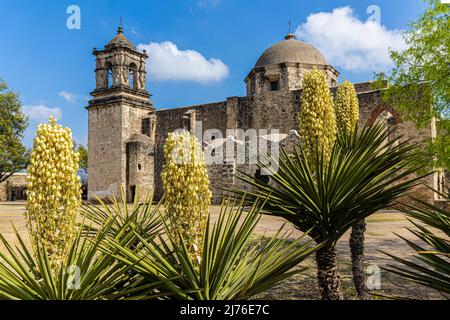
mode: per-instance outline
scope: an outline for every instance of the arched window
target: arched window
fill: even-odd
[[[107,71],[107,82],[106,84],[108,88],[111,88],[113,85],[113,71],[111,63],[108,62],[106,65]]]
[[[137,89],[137,66],[133,63],[132,62],[129,66],[129,85],[131,89]]]
[[[214,147],[211,152],[211,156],[214,157],[216,154],[216,150]],[[213,136],[212,135],[211,140],[215,140],[215,136]]]

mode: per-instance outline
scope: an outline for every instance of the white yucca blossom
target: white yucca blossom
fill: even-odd
[[[338,88],[335,101],[335,106],[336,118],[338,130],[343,131],[350,132],[355,129],[359,119],[359,104],[356,91],[352,83],[348,81],[344,81],[342,85]]]
[[[336,137],[336,121],[334,112],[332,96],[327,82],[325,72],[314,69],[305,74],[303,80],[303,86],[300,111],[298,116],[299,126],[299,131],[304,147],[308,159],[314,160],[313,156],[316,148],[323,151],[325,162],[329,159]]]
[[[178,232],[180,232],[185,241],[188,249],[192,255],[193,261],[198,260],[202,253],[202,248],[203,236],[210,210],[211,200],[211,194],[204,155],[198,142],[195,136],[186,131],[179,133],[169,133],[164,148],[165,164],[161,175],[165,194],[165,210],[167,215],[170,220],[170,231],[175,238],[179,239]]]
[[[67,256],[69,247],[77,232],[76,227],[76,219],[81,203],[81,183],[77,174],[78,168],[78,153],[75,152],[70,129],[57,124],[54,118],[50,117],[48,124],[39,124],[37,134],[34,140],[28,169],[27,182],[27,194],[28,200],[26,210],[27,223],[30,230],[33,241],[46,249],[53,271],[59,273],[59,268],[64,266],[64,262]]]

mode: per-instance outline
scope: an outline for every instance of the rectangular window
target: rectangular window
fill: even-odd
[[[279,90],[279,81],[277,80],[275,81],[270,81],[270,89],[271,91],[275,91]]]
[[[141,131],[142,134],[150,136],[150,119],[148,118],[144,118],[143,120],[142,118]]]

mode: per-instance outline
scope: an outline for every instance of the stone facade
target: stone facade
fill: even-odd
[[[26,173],[15,173],[8,178],[4,181],[0,183],[0,201],[7,201],[26,200],[26,187],[27,183],[26,178]]]
[[[252,130],[266,130],[266,137],[276,137],[284,147],[289,148],[299,140],[297,118],[302,94],[301,87],[303,74],[314,67],[322,70],[326,73],[332,93],[335,93],[339,74],[333,67],[327,64],[321,55],[308,46],[291,42],[296,40],[288,36],[285,41],[269,48],[246,78],[247,97],[230,97],[220,102],[170,109],[154,109],[145,86],[145,65],[146,53],[138,53],[119,29],[118,35],[101,51],[93,50],[97,61],[96,78],[96,88],[92,93],[93,98],[87,107],[89,115],[89,167],[88,198],[94,201],[96,196],[107,198],[113,195],[119,196],[123,188],[130,201],[139,188],[142,201],[147,192],[154,192],[156,200],[163,195],[160,174],[164,165],[163,147],[168,133],[178,129],[186,129],[197,134],[204,146],[205,157],[209,160],[208,170],[214,202],[219,202],[226,188],[248,189],[247,185],[235,177],[240,170],[254,177],[261,174],[255,164],[242,163],[227,154],[240,148],[252,148],[246,142],[246,136],[239,136],[239,131],[250,135]],[[412,139],[417,142],[432,136],[432,127],[418,130],[412,122],[403,121],[397,112],[383,103],[380,90],[372,90],[369,82],[355,84],[360,105],[360,123],[366,123],[381,119],[399,127],[395,134],[402,135],[402,139]],[[419,187],[414,190],[415,195],[428,200],[434,200],[434,193],[424,187]],[[298,46],[307,52],[299,52],[291,55],[288,49]],[[433,176],[429,176],[425,182],[433,186]],[[304,63],[298,59],[307,59],[309,63]],[[225,150],[230,144],[234,150]],[[286,59],[279,63],[276,59]],[[310,61],[319,61],[315,65]]]

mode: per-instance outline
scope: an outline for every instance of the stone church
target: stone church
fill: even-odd
[[[245,79],[246,95],[242,97],[232,96],[223,101],[169,109],[156,108],[151,101],[151,95],[146,87],[146,51],[138,52],[119,27],[117,34],[101,51],[94,48],[93,54],[96,60],[95,79],[96,86],[88,106],[88,165],[89,169],[88,184],[88,198],[93,201],[96,196],[105,199],[113,195],[120,196],[121,188],[125,190],[129,201],[134,197],[136,190],[153,191],[156,198],[160,198],[163,192],[160,176],[164,163],[163,148],[168,133],[182,127],[195,133],[200,123],[202,132],[214,132],[207,137],[203,136],[203,145],[218,146],[229,138],[229,133],[238,128],[244,130],[255,129],[278,130],[277,138],[286,148],[298,139],[296,117],[299,111],[302,90],[302,76],[309,70],[316,68],[325,72],[331,90],[334,94],[338,85],[339,72],[327,62],[322,53],[312,46],[296,39],[294,35],[290,34],[263,52]],[[380,90],[372,90],[369,82],[355,84],[360,106],[360,123],[366,123],[381,119],[399,127],[395,133],[416,141],[431,137],[434,133],[434,128],[416,129],[415,124],[401,120],[400,115],[389,106],[383,103]],[[223,187],[248,188],[235,175],[238,169],[255,176],[261,175],[256,164],[238,163],[235,159],[226,158],[207,165],[214,202],[220,201]],[[419,187],[414,190],[415,195],[431,200],[437,200],[429,188]],[[427,178],[426,184],[436,187],[442,176],[436,174]],[[206,147],[204,151],[206,155],[214,154],[215,148]]]

